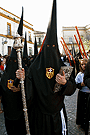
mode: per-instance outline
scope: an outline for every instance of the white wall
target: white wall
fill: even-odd
[[[3,41],[5,41],[6,39],[4,36],[6,35],[7,35],[7,22],[11,24],[11,35],[14,36],[15,36],[18,28],[19,24],[14,22],[13,21],[8,19],[1,16],[0,17],[0,34],[5,35],[3,36],[0,36],[0,54],[2,54],[3,56],[3,49],[4,51],[4,55],[6,55],[8,54],[8,46],[12,46],[11,47],[13,46],[14,39],[7,38],[7,40],[7,44],[3,44],[5,45],[3,47],[2,42]],[[32,32],[31,33],[32,43],[33,41],[33,31],[25,27],[23,27],[23,36],[25,39],[25,30],[27,34],[27,41],[28,39],[28,31]],[[34,55],[34,44],[27,43],[28,49],[28,53],[29,51],[29,47],[32,47],[32,51]],[[4,49],[2,48],[4,47]]]

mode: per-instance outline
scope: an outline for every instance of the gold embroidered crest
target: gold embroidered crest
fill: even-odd
[[[13,87],[13,84],[14,80],[10,79],[11,80],[8,80],[7,86],[10,90],[12,85]]]
[[[54,69],[50,67],[51,68],[46,68],[46,76],[49,80],[50,79],[54,76]]]

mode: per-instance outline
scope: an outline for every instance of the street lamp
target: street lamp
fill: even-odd
[[[2,46],[3,44],[2,49],[2,53],[4,57],[4,44],[7,44],[7,40],[6,38],[4,42],[4,38],[2,38]]]

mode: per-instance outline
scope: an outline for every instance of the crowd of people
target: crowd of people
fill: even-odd
[[[50,119],[52,120],[60,118],[57,116],[61,114],[61,117],[65,116],[64,122],[64,126],[63,131],[61,130],[60,132],[64,133],[66,130],[66,135],[68,131],[67,126],[67,117],[64,102],[64,97],[65,95],[69,96],[73,94],[77,88],[79,89],[77,99],[77,107],[76,120],[76,124],[80,126],[86,131],[84,132],[88,132],[89,127],[90,115],[89,117],[90,109],[89,105],[90,103],[90,85],[89,81],[90,77],[90,60],[86,58],[77,59],[79,60],[78,67],[79,65],[79,70],[77,71],[75,62],[75,75],[72,74],[68,82],[65,78],[65,74],[63,71],[63,76],[62,76],[59,74],[57,74],[55,78],[56,82],[57,82],[62,85],[62,88],[59,94],[59,99],[56,95],[53,98],[60,100],[53,104],[54,108],[51,108],[51,104],[50,105],[50,110],[48,110],[50,114],[49,115],[48,119]],[[36,81],[36,87],[38,88],[39,83],[40,81],[40,86],[42,83],[40,79],[39,79],[37,83],[36,75],[35,77],[35,82],[31,81],[32,80],[33,80],[31,75],[30,72],[34,73],[37,74],[37,72],[33,71],[35,72],[31,71],[36,69],[33,68],[34,63],[33,56],[29,56],[31,57],[28,57],[28,62],[26,63],[30,63],[30,65],[26,64],[24,59],[24,66],[25,64],[24,70],[21,71],[17,70],[15,80],[17,77],[19,81],[20,77],[20,73],[22,72],[22,78],[24,74],[25,76],[26,76],[25,82],[27,86],[25,86],[27,98],[29,118],[30,126],[30,130],[32,134],[32,135],[35,134],[35,135],[39,133],[41,135],[42,130],[41,129],[38,125],[36,129],[35,125],[36,126],[34,122],[36,122],[36,120],[40,122],[40,117],[42,116],[43,120],[41,123],[46,119],[49,125],[46,127],[46,123],[45,121],[43,129],[44,128],[49,126],[53,127],[54,125],[51,124],[51,121],[49,121],[45,118],[43,118],[48,116],[46,115],[45,117],[45,115],[47,112],[44,107],[43,110],[42,107],[41,108],[42,110],[44,114],[44,116],[41,114],[40,110],[38,110],[37,106],[33,104],[35,99],[34,99],[33,95],[34,93],[33,92],[35,88],[32,87],[33,83],[35,83]],[[24,122],[23,118],[24,118],[23,114],[18,121],[16,120],[12,122],[15,124],[10,123],[11,120],[8,120],[7,116],[5,114],[5,123],[8,134],[9,135],[13,134],[11,133],[13,132],[18,133],[16,132],[21,133],[19,131],[23,127],[24,130],[21,131],[26,134]],[[6,72],[8,66],[8,62],[10,62],[9,65],[10,65],[12,57],[13,57],[14,53],[13,51],[10,56],[1,56],[0,59],[0,67],[1,79],[4,74],[7,75],[3,72]],[[1,102],[2,96],[5,94],[2,94],[3,89],[1,83],[0,86],[0,113],[8,113],[6,112],[9,108],[6,111],[5,104],[2,99],[2,104]],[[19,92],[20,92],[20,87],[15,86],[14,88],[12,85],[11,89],[14,93]],[[65,66],[64,65],[70,66],[70,64],[67,59],[63,59],[65,60],[60,60],[65,64],[61,66]],[[64,108],[59,111],[61,112],[56,114],[53,110],[51,113],[51,109],[56,110],[54,107],[56,108]],[[58,131],[62,126],[61,125],[60,122],[62,120],[56,122],[60,127],[58,127]],[[10,128],[10,126],[12,130],[14,125],[15,128],[15,132],[13,129],[11,132]],[[21,126],[21,128],[19,127],[19,130],[18,127],[19,125],[17,124],[18,122]],[[13,60],[18,58],[15,56],[14,56]],[[43,92],[45,87],[43,83]],[[58,102],[60,102],[60,106],[57,105]],[[37,92],[39,90],[36,90],[37,94],[41,94]],[[30,95],[28,92],[30,88]],[[28,67],[26,72],[26,68],[25,67]],[[41,103],[37,103],[40,105],[41,106]],[[59,135],[58,134],[59,130],[57,133],[55,134]],[[87,68],[89,70],[84,70]],[[50,98],[50,103],[51,103],[51,99]],[[34,94],[35,98],[38,98],[35,96]],[[44,131],[45,133],[46,135],[46,131]],[[50,133],[51,135],[51,131],[49,131]],[[2,82],[5,81],[4,79]],[[41,80],[44,81],[45,83],[45,80]],[[46,106],[45,106],[46,108],[48,107]],[[26,74],[27,72],[27,75],[25,75]],[[41,98],[43,97],[38,97]],[[42,101],[37,101],[40,102]],[[42,103],[45,104],[47,103]],[[9,122],[9,127],[8,125]],[[29,73],[28,71],[29,69]],[[84,75],[85,73],[85,77]]]

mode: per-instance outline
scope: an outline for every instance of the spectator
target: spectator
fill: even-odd
[[[0,68],[3,72],[4,69],[4,66],[2,64],[3,61],[0,59]]]
[[[79,88],[78,96],[77,103],[77,110],[76,119],[76,123],[77,125],[81,125],[82,128],[85,129],[86,119],[86,110],[88,102],[88,98],[90,91],[90,90],[86,85],[85,87],[84,80],[84,75],[86,66],[88,59],[85,58],[81,60],[80,63],[79,68],[80,66],[80,71],[77,75],[75,79],[77,86],[77,88]]]

